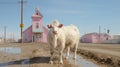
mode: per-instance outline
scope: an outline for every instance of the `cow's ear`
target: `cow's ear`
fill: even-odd
[[[59,24],[59,26],[57,27],[62,28],[63,26],[63,24]]]
[[[46,26],[49,28],[52,28],[52,25],[50,24]]]

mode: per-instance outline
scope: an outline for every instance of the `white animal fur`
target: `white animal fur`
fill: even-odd
[[[59,54],[59,58],[60,62],[59,63],[63,64],[62,56],[64,48],[67,48],[67,57],[66,58],[70,57],[69,56],[70,46],[74,46],[75,50],[74,58],[76,59],[76,53],[79,41],[80,37],[79,31],[76,26],[72,25],[68,26],[64,26],[63,28],[58,28],[59,23],[56,19],[54,22],[53,20],[52,26],[54,27],[50,28],[50,30],[47,37],[49,46],[50,47],[51,55],[50,59],[50,63],[53,63],[52,58],[53,60],[53,55],[55,47],[56,48],[58,48]],[[53,32],[54,30],[57,31],[57,34],[53,34],[52,30]]]

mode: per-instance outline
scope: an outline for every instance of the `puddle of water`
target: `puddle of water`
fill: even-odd
[[[77,60],[74,60],[73,58],[73,54],[71,52],[70,55],[69,59],[71,64],[74,64],[80,67],[99,67],[99,66],[93,63],[82,58],[81,56],[77,55]],[[0,50],[0,52],[3,52],[13,54],[20,54],[21,53],[21,49],[20,48],[12,47],[1,47]],[[21,66],[24,67],[29,67],[30,64],[29,63],[30,59],[29,58],[27,59],[23,59],[25,60],[21,61]],[[13,62],[9,62],[11,63],[7,63],[3,64],[3,66],[6,65],[10,65],[15,63]]]
[[[21,52],[21,48],[13,47],[0,47],[0,52],[10,54],[15,54],[20,56]],[[29,63],[30,59],[28,58],[29,59],[25,59],[19,62],[19,64],[23,67],[29,67]],[[9,65],[15,64],[17,62],[14,61],[12,62],[0,63],[0,67],[2,66],[3,67]]]
[[[21,49],[20,48],[12,47],[0,47],[0,52],[8,53],[13,54],[20,54],[21,53]]]
[[[13,61],[4,63],[0,63],[0,67],[4,67],[8,66],[9,67],[8,65],[20,64],[21,66],[22,67],[30,67],[29,64],[30,66],[29,61],[31,60],[27,59],[25,59],[21,61]]]
[[[79,67],[100,67],[92,62],[86,60],[81,57],[82,56],[77,55],[77,59],[75,61],[73,58],[73,54],[70,53],[70,57],[68,58],[71,64],[75,64],[76,65]],[[65,56],[66,56],[66,55],[65,54]]]
[[[24,59],[26,60],[22,61],[21,65],[23,66],[21,67],[29,67],[30,66],[29,61],[31,60],[28,59]]]

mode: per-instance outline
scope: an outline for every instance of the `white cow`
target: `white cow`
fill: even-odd
[[[65,38],[66,42],[65,40],[65,45],[67,49],[67,57],[66,58],[70,57],[69,56],[70,47],[73,47],[74,49],[74,59],[76,59],[76,53],[78,46],[80,38],[80,34],[78,28],[74,25],[68,25],[70,26],[65,26],[64,29],[65,36],[66,40]]]
[[[51,53],[50,62],[51,63],[53,63],[52,58],[53,60],[53,55],[55,47],[56,48],[58,48],[59,54],[59,61],[60,59],[59,63],[62,64],[63,64],[62,56],[64,48],[67,48],[67,57],[66,58],[70,57],[69,56],[70,46],[73,46],[75,50],[74,58],[76,59],[76,53],[79,41],[80,37],[79,31],[76,26],[72,25],[68,26],[63,26],[63,24],[58,24],[60,23],[56,20],[54,21],[53,22],[53,23],[46,26],[51,30],[49,30],[47,38]]]

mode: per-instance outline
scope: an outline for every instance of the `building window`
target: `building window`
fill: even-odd
[[[36,34],[36,38],[41,38],[41,34]]]
[[[35,14],[38,15],[38,13]]]
[[[36,28],[39,28],[39,23],[36,23]]]

